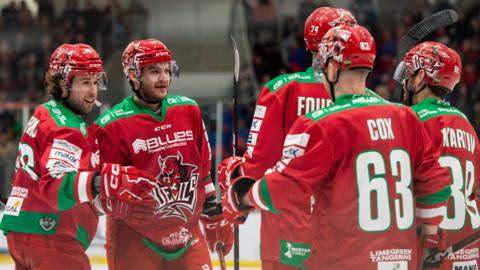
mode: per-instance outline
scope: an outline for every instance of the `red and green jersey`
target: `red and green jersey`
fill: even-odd
[[[447,170],[438,164],[439,153],[433,146],[421,123],[410,108],[367,95],[343,95],[331,106],[299,118],[293,125],[283,143],[282,158],[278,161],[274,169],[253,185],[249,197],[257,208],[279,214],[286,210],[297,211],[298,207],[308,206],[312,193],[316,201],[312,215],[314,247],[309,263],[313,269],[389,269],[398,264],[399,269],[414,269],[416,265],[416,246],[415,217],[428,224],[438,224],[443,217],[446,201],[450,194],[450,178]],[[302,247],[289,246],[285,251],[285,256],[303,252]]]
[[[160,187],[155,191],[158,196],[156,218],[141,225],[127,223],[134,229],[144,236],[149,242],[148,246],[156,245],[159,251],[176,251],[188,248],[192,241],[191,232],[199,228],[199,218],[205,198],[205,194],[215,190],[210,177],[211,162],[210,149],[200,110],[196,102],[186,97],[180,96],[168,96],[161,102],[161,110],[158,114],[149,109],[135,102],[131,95],[101,115],[93,125],[100,150],[100,157],[101,163],[118,163],[125,166],[133,166],[146,171],[161,183]]]
[[[278,76],[269,82],[261,89],[254,114],[247,144],[247,150],[243,156],[242,170],[245,174],[257,179],[261,178],[267,170],[273,168],[275,164],[282,156],[283,142],[295,120],[301,116],[328,106],[332,104],[328,91],[325,87],[322,76],[315,78],[313,68],[309,68],[304,72],[300,72]],[[280,261],[289,265],[300,266],[310,253],[311,231],[310,212],[284,210],[278,214],[274,214],[264,211],[261,218],[261,257],[265,260]],[[284,256],[284,251],[288,246],[301,247],[304,252],[290,256]],[[368,95],[377,96],[372,90],[366,89]]]
[[[97,167],[99,161],[94,152],[93,142],[87,131],[87,124],[80,118],[56,100],[50,100],[37,108],[30,119],[20,140],[16,165],[16,169],[12,182],[12,190],[8,200],[0,228],[5,231],[51,235],[66,235],[78,240],[86,249],[96,232],[98,217],[90,202],[92,201],[91,186],[92,170]]]
[[[480,217],[478,209],[478,198],[473,194],[480,184],[480,161],[479,142],[475,131],[464,114],[456,108],[451,106],[448,102],[435,99],[427,99],[412,107],[422,122],[433,143],[439,150],[441,155],[439,161],[441,165],[449,169],[451,176],[451,184],[452,192],[447,207],[447,215],[439,226],[446,231],[446,239],[447,245],[453,244],[474,233],[480,226]],[[458,268],[469,269],[474,266],[478,267],[480,261],[479,244],[475,244],[450,256],[446,262],[450,267],[448,269]]]

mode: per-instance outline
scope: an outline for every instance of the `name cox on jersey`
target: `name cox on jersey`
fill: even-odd
[[[190,129],[186,131],[182,131],[174,132],[171,134],[165,134],[163,137],[162,135],[147,139],[136,139],[132,144],[133,150],[136,155],[142,151],[150,152],[155,152],[168,149],[172,147],[178,146],[185,145],[187,141],[194,141],[193,133]]]

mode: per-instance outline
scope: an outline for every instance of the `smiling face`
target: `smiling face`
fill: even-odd
[[[169,88],[171,76],[170,63],[156,63],[143,67],[141,81],[142,79],[142,94],[149,100],[161,100],[167,96]]]
[[[87,114],[91,112],[93,108],[95,101],[97,97],[98,87],[98,82],[99,80],[97,75],[78,75],[72,78],[71,89],[67,99],[69,103],[78,113],[83,114]],[[63,97],[67,97],[67,92],[65,92],[69,90],[64,90]]]

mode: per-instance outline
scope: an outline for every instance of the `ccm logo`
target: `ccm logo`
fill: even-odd
[[[171,128],[171,124],[165,124],[167,125],[158,126],[160,127],[155,127],[154,130],[155,131],[165,130]]]

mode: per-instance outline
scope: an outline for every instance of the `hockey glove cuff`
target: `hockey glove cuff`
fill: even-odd
[[[243,170],[241,166],[242,164],[242,157],[238,156],[233,156],[223,160],[221,164],[218,167],[218,185],[222,193],[226,191],[232,182],[232,180],[240,176],[244,176]]]
[[[224,216],[227,220],[235,224],[243,224],[245,221],[250,211],[254,209],[251,205],[243,205],[242,202],[243,197],[248,193],[251,187],[255,182],[254,178],[246,177],[239,177],[233,181],[231,185],[228,189],[226,193],[222,197],[222,208]]]
[[[100,174],[99,189],[98,191],[101,198],[115,198],[121,200],[132,202],[136,202],[152,198],[152,189],[156,187],[156,180],[146,172],[131,166],[121,166],[117,164],[104,164]]]

